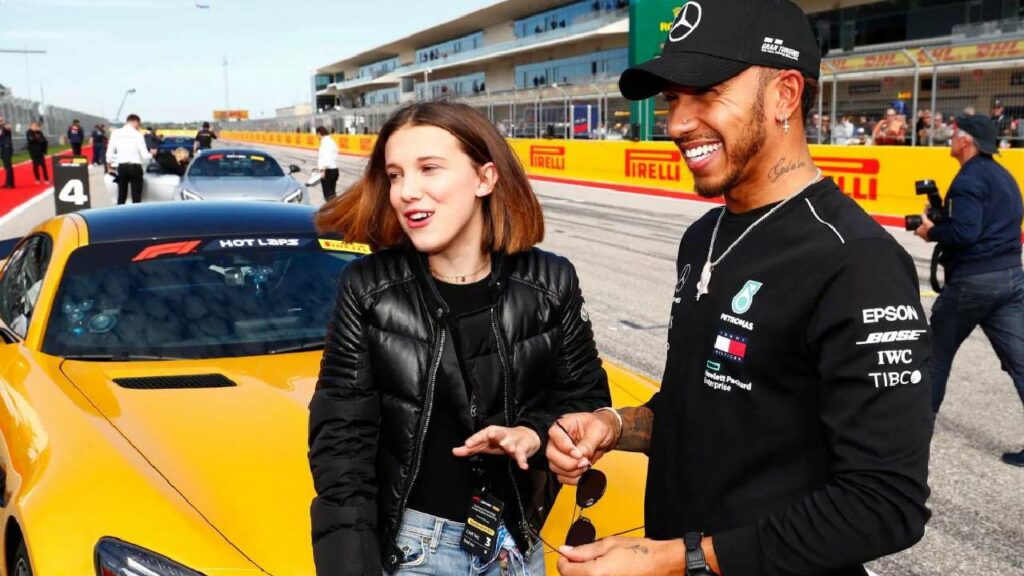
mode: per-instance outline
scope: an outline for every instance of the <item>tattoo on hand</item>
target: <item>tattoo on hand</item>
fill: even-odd
[[[623,419],[622,433],[615,448],[619,450],[625,451],[646,453],[650,445],[653,422],[653,412],[646,406],[622,409],[620,413]]]
[[[782,176],[790,172],[803,168],[805,165],[805,161],[793,162],[787,164],[787,160],[783,157],[769,170],[768,177],[770,182],[774,183]]]
[[[635,544],[627,547],[628,550],[632,550],[636,554],[648,555],[649,550],[646,546]]]

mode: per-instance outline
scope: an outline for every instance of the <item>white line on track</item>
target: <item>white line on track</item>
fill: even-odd
[[[35,196],[17,206],[6,214],[0,217],[0,228],[12,221],[25,212],[30,208],[41,201],[48,198],[52,198],[54,191],[54,187],[49,187]]]

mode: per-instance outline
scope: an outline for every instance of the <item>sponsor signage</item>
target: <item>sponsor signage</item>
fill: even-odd
[[[901,51],[897,51],[827,60],[822,67],[823,75],[830,75],[832,71],[839,72],[863,71],[905,67],[913,67],[915,59],[920,66],[930,66],[933,60],[939,64],[975,62],[1013,57],[1024,57],[1024,40],[1008,40],[1010,41],[987,42],[925,49],[921,48],[909,50],[910,57]]]
[[[230,121],[245,120],[249,119],[249,110],[236,109],[232,110],[213,110],[213,120]]]
[[[530,145],[530,167],[561,171],[565,171],[565,146],[558,146]]]
[[[680,152],[676,150],[625,149],[625,176],[629,178],[636,178],[661,181],[680,181],[682,166],[682,157]]]
[[[813,160],[826,176],[832,176],[835,182],[844,193],[856,200],[874,201],[878,199],[878,177],[880,170],[880,162],[875,159],[823,157],[813,157]]]

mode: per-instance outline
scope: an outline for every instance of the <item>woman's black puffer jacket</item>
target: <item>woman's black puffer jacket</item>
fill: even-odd
[[[316,494],[311,509],[313,547],[318,576],[370,575],[393,571],[404,558],[394,542],[419,467],[442,349],[450,338],[446,307],[430,277],[425,256],[406,246],[377,252],[349,265],[342,274],[336,306],[328,332],[320,375],[310,407],[309,456]],[[523,253],[492,256],[492,295],[491,322],[497,344],[497,362],[484,363],[469,376],[483,389],[485,424],[531,427],[541,437],[542,445],[525,473],[505,457],[496,490],[505,502],[505,522],[518,544],[534,544],[535,538],[526,525],[539,530],[560,488],[544,457],[548,429],[561,414],[592,410],[610,404],[607,378],[598,356],[575,270],[567,259],[536,249]]]

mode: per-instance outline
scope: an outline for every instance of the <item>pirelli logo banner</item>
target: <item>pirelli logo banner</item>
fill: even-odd
[[[530,145],[529,150],[529,167],[536,168],[565,172],[565,146]]]
[[[592,182],[609,185],[615,189],[694,198],[694,181],[678,149],[671,142],[652,142],[508,139],[508,143],[530,176],[582,183]],[[811,151],[815,163],[848,196],[873,215],[895,217],[920,213],[923,201],[915,195],[915,181],[925,179],[935,180],[944,195],[960,167],[950,156],[948,147],[811,146]],[[376,142],[375,135],[333,135],[342,154],[365,156],[370,154]],[[287,135],[282,133],[224,131],[222,139],[280,145]],[[996,158],[1020,182],[1024,182],[1024,149],[1003,150]],[[319,140],[292,135],[293,146],[316,149]],[[1014,47],[997,46],[982,48],[1008,50]]]

